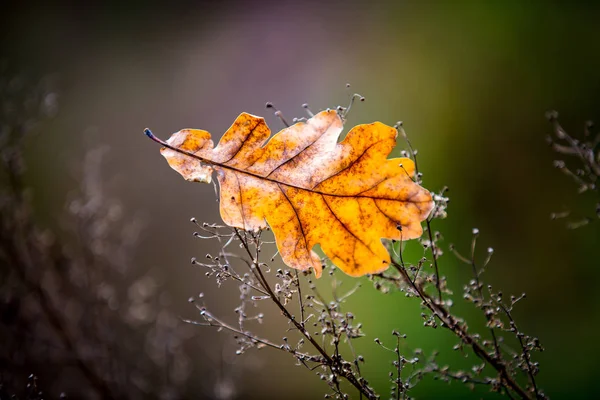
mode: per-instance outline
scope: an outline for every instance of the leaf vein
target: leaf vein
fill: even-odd
[[[385,140],[381,140],[372,144],[363,151],[360,156],[353,160],[350,164],[331,175],[320,182],[319,182],[310,189],[314,189],[321,184],[333,178],[354,165],[373,147],[379,143],[383,142]]]
[[[310,250],[306,239],[306,235],[304,231],[300,217],[293,203],[289,198],[285,192],[281,187],[279,183],[276,184],[290,205],[295,214],[297,220],[299,225],[302,236],[303,240],[304,238],[305,247],[307,254],[309,260],[310,260],[310,256],[309,252]]]
[[[323,130],[321,134],[313,141],[306,146],[296,154],[274,168],[270,173],[265,176],[265,178],[267,178],[281,167],[293,160],[301,154],[306,150],[311,147],[318,141],[322,138],[325,133],[330,129],[333,124],[334,121],[331,121],[325,130]]]
[[[223,160],[223,164],[226,164],[233,160],[239,153],[242,149],[247,141],[254,132],[259,125],[263,122],[264,122],[262,119],[254,125],[244,138],[234,153],[228,160],[224,161]]]
[[[341,224],[344,229],[352,235],[355,239],[363,244],[372,254],[376,255],[368,245],[360,238],[349,229],[344,222],[340,220],[340,219],[331,207],[325,196],[321,194],[322,197],[329,210],[337,221]]]

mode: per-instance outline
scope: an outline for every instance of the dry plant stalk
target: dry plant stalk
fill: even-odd
[[[575,182],[578,187],[578,194],[590,194],[596,202],[595,206],[594,215],[579,216],[574,220],[570,220],[567,224],[568,228],[575,229],[600,219],[600,188],[598,184],[600,177],[600,132],[593,134],[592,130],[594,126],[593,122],[587,121],[584,126],[583,138],[579,139],[568,134],[558,122],[558,112],[552,111],[547,113],[547,117],[553,127],[554,135],[547,136],[547,142],[560,158],[554,161],[554,166]],[[551,214],[552,219],[565,218],[571,216],[571,210]],[[568,161],[562,160],[568,157]]]
[[[335,276],[340,272],[333,266],[342,256],[333,256],[333,263],[327,258],[319,258],[320,267],[329,272],[333,301],[327,301],[314,284],[306,266],[314,266],[314,259],[299,269],[295,263],[288,263],[293,269],[272,269],[269,263],[276,259],[265,260],[261,252],[268,241],[262,237],[269,227],[252,225],[253,229],[249,230],[217,224],[201,223],[191,218],[198,230],[194,235],[201,240],[217,240],[218,255],[207,255],[204,262],[192,257],[192,264],[206,269],[206,275],[215,278],[218,286],[231,279],[239,284],[241,304],[235,309],[237,324],[230,324],[211,312],[204,302],[203,294],[190,300],[199,310],[200,320],[187,320],[191,324],[214,327],[233,333],[238,345],[237,355],[250,349],[267,347],[288,353],[296,360],[297,364],[316,371],[319,378],[327,383],[331,391],[324,398],[348,399],[350,390],[356,391],[360,398],[374,399],[381,398],[363,375],[361,368],[366,358],[355,352],[353,344],[356,339],[365,336],[362,324],[356,322],[353,313],[345,309],[344,301],[358,290],[360,284],[344,293],[340,293],[340,282]],[[445,218],[448,200],[445,189],[432,196],[435,204],[425,221],[426,233],[420,240],[424,255],[416,261],[404,260],[402,239],[415,237],[412,231],[405,232],[402,225],[397,227],[398,235],[385,243],[389,253],[390,269],[368,274],[376,288],[383,293],[399,290],[420,300],[425,327],[442,327],[453,333],[459,341],[453,350],[470,350],[479,360],[470,371],[453,370],[450,366],[440,366],[436,361],[437,352],[427,357],[417,348],[408,356],[398,349],[407,336],[394,329],[395,348],[387,347],[380,338],[374,339],[382,348],[394,354],[393,369],[389,374],[392,398],[408,400],[412,388],[427,374],[445,381],[459,381],[470,387],[485,386],[510,398],[541,399],[546,397],[537,384],[538,365],[532,358],[533,352],[542,350],[538,339],[527,335],[520,330],[513,316],[513,308],[525,295],[505,299],[504,295],[483,282],[482,274],[490,261],[494,249],[489,248],[484,262],[476,261],[475,250],[479,231],[474,228],[470,255],[465,257],[451,247],[451,251],[472,270],[473,278],[464,288],[463,299],[481,310],[487,322],[487,332],[479,333],[470,331],[467,322],[452,313],[452,293],[447,289],[445,278],[440,274],[441,234],[431,229],[435,219]],[[290,326],[289,333],[278,342],[253,333],[251,323],[262,323],[265,317],[262,312],[251,315],[250,311],[265,301],[273,303]],[[395,127],[409,147],[402,154],[411,160],[410,165],[414,170],[416,187],[420,187],[422,176],[417,167],[417,154],[399,122]],[[349,107],[338,107],[337,111],[342,121]],[[167,143],[167,149],[177,151],[175,145]],[[287,125],[281,113],[276,111],[276,115]],[[237,247],[242,249],[241,255],[236,252]],[[516,349],[511,349],[510,337]],[[313,113],[304,105],[312,118]],[[186,154],[180,151],[177,156]]]
[[[117,200],[107,196],[101,174],[106,147],[88,151],[83,162],[80,190],[71,197],[63,220],[69,227],[63,231],[47,229],[39,224],[31,204],[32,191],[24,178],[25,160],[23,153],[26,144],[39,129],[42,121],[55,114],[57,96],[45,80],[36,85],[21,76],[11,76],[0,70],[0,181],[3,185],[0,194],[0,399],[19,392],[26,399],[56,398],[60,392],[75,398],[159,398],[179,396],[191,370],[191,362],[183,349],[187,326],[160,301],[161,285],[143,266],[133,262],[141,226],[140,218],[130,218]],[[31,374],[37,371],[40,380]]]

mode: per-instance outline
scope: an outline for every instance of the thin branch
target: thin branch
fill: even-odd
[[[300,283],[298,270],[295,270],[296,286],[297,284],[298,294],[299,305],[301,316],[301,325],[304,326],[305,320],[305,316],[303,299],[301,289],[301,285]]]
[[[441,304],[443,300],[442,297],[442,293],[440,283],[441,278],[440,277],[437,259],[437,254],[436,248],[431,230],[430,219],[428,218],[426,222],[431,249],[435,269],[436,279],[436,287],[438,294],[438,299]]]
[[[271,299],[284,315],[302,334],[324,358],[328,366],[333,366],[338,364],[312,336],[305,328],[305,327],[294,318],[273,292],[264,275],[257,260],[253,260],[253,266],[251,270],[256,273],[259,281],[264,288],[268,293]],[[351,372],[348,372],[341,368],[336,368],[340,375],[350,382],[356,389],[370,399],[376,399],[376,394],[368,386],[361,384]],[[235,231],[244,248],[250,257],[253,257],[253,253],[249,247],[247,242],[242,236],[239,229],[236,228]]]
[[[517,326],[511,314],[510,310],[506,309],[505,305],[500,302],[496,302],[502,309],[505,314],[509,318],[511,325],[516,331],[516,335],[520,344],[527,367],[528,376],[534,390],[537,399],[539,397],[539,393],[532,368],[530,360],[530,354],[527,348],[523,342],[522,336],[519,334]]]
[[[485,349],[465,330],[443,305],[439,304],[417,284],[411,280],[405,268],[392,259],[392,265],[398,270],[405,280],[419,296],[426,307],[439,318],[443,326],[451,331],[463,341],[466,345],[470,346],[477,356],[492,366],[500,375],[506,386],[515,392],[523,399],[532,399],[529,395],[509,374],[504,363],[489,355]]]

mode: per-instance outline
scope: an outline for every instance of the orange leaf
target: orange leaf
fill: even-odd
[[[160,150],[171,166],[188,181],[210,182],[212,171],[216,172],[221,189],[220,212],[225,224],[247,230],[258,230],[271,226],[282,259],[288,266],[301,270],[313,267],[318,278],[321,274],[321,260],[311,249],[318,244],[335,265],[351,276],[379,273],[389,267],[390,257],[380,238],[403,240],[418,238],[422,233],[421,222],[428,216],[433,206],[431,194],[410,179],[415,170],[414,162],[407,158],[386,159],[395,146],[396,130],[379,122],[355,126],[341,143],[336,143],[344,125],[337,112],[327,110],[319,113],[305,122],[299,122],[279,132],[268,141],[271,132],[262,118],[242,113],[224,135],[215,149],[208,131],[185,129],[173,134],[166,143],[157,139],[147,130],[148,135],[165,146]]]

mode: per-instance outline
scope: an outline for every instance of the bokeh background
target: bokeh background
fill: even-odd
[[[444,233],[443,247],[453,243],[460,249],[468,249],[472,227],[481,230],[480,254],[490,245],[496,251],[486,279],[506,293],[527,293],[527,298],[515,311],[524,331],[539,337],[546,350],[537,356],[540,366],[539,384],[551,398],[591,398],[597,391],[600,307],[596,286],[600,278],[599,223],[568,231],[564,221],[551,221],[550,213],[570,209],[585,215],[594,213],[569,179],[551,166],[555,156],[544,140],[552,130],[544,115],[547,110],[558,109],[563,127],[579,136],[587,119],[600,120],[600,5],[591,2],[485,1],[469,2],[239,1],[20,2],[7,0],[0,5],[0,54],[10,70],[35,79],[49,75],[57,84],[59,113],[39,127],[39,134],[27,145],[27,182],[33,189],[33,204],[38,224],[60,231],[66,201],[77,186],[86,151],[102,146],[110,147],[101,171],[111,195],[120,199],[127,214],[145,221],[133,262],[162,284],[174,314],[191,319],[197,315],[187,299],[202,292],[213,312],[231,319],[239,295],[234,285],[219,288],[188,260],[215,250],[214,245],[194,239],[190,216],[206,222],[220,222],[212,186],[187,183],[167,167],[156,146],[141,134],[146,125],[163,138],[185,126],[206,129],[218,138],[241,111],[265,116],[274,131],[282,125],[263,105],[271,100],[288,119],[303,116],[302,102],[316,110],[348,104],[347,82],[367,99],[349,114],[348,126],[378,120],[391,125],[400,119],[418,151],[425,187],[435,191],[447,184],[451,201],[447,220],[435,222],[434,229]],[[193,333],[187,389],[182,398],[321,398],[326,385],[286,356],[262,350],[237,357],[230,337],[199,326]],[[456,340],[444,332],[423,328],[417,300],[377,292],[365,278],[361,288],[347,303],[367,334],[359,348],[367,359],[365,370],[370,381],[384,395],[388,390],[387,376],[393,356],[372,343],[375,337],[392,342],[392,328],[408,334],[407,348],[439,349],[443,360],[466,367],[471,361],[450,350]],[[419,398],[481,398],[487,391],[471,394],[464,386],[425,380],[413,393]],[[460,302],[461,285],[470,277],[467,268],[445,253],[440,264]],[[286,335],[284,322],[273,311],[258,330],[275,341]],[[470,306],[456,308],[467,318],[482,318]],[[46,381],[46,390],[55,396],[62,389]],[[43,382],[44,370],[35,371]]]

